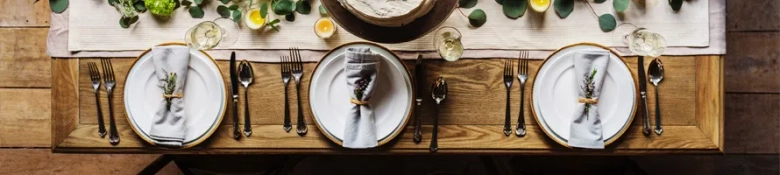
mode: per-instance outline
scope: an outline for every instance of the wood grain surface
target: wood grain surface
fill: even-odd
[[[113,59],[114,70],[117,76],[118,85],[115,94],[114,108],[123,142],[116,146],[110,146],[106,140],[97,136],[96,115],[93,92],[85,65],[98,59],[79,59],[78,82],[78,127],[54,150],[65,152],[95,151],[120,152],[193,152],[216,153],[245,152],[273,152],[352,153],[334,145],[313,127],[312,118],[308,104],[308,84],[314,63],[306,63],[301,93],[304,113],[310,129],[306,137],[282,131],[283,102],[283,85],[280,80],[278,64],[262,63],[252,63],[255,70],[255,82],[250,88],[250,103],[254,134],[237,142],[231,138],[230,130],[232,121],[230,117],[226,117],[221,126],[211,138],[196,148],[185,150],[163,150],[151,147],[137,136],[127,124],[122,97],[124,79],[134,59]],[[442,152],[461,153],[493,153],[504,152],[581,154],[558,145],[545,136],[533,121],[528,123],[529,135],[521,138],[504,136],[501,132],[504,115],[505,88],[500,77],[504,60],[496,59],[466,59],[456,62],[428,61],[424,64],[428,72],[424,80],[430,82],[439,76],[447,77],[451,92],[441,109],[439,145]],[[716,112],[699,114],[713,114],[697,116],[696,110],[715,111],[720,102],[716,100],[697,100],[697,93],[723,93],[721,88],[714,88],[704,92],[697,91],[697,86],[719,87],[721,82],[717,73],[722,69],[719,64],[709,64],[709,60],[718,63],[723,57],[714,56],[698,61],[696,57],[663,57],[668,75],[660,87],[665,130],[665,135],[646,137],[639,132],[640,119],[608,150],[596,154],[614,153],[631,154],[682,152],[718,152],[720,144],[713,142],[713,138],[720,138],[720,132],[704,133],[700,127],[715,129],[721,128],[717,122],[701,123],[705,119],[723,117]],[[409,134],[402,134],[396,140],[384,147],[368,151],[422,153],[427,152],[427,139],[421,144],[413,144]],[[429,138],[433,104],[428,101],[422,109],[425,138]],[[518,116],[519,98],[519,86],[512,86],[512,116]],[[218,65],[223,68],[223,77],[228,80],[228,62],[219,61]],[[654,109],[654,88],[649,88],[650,109]],[[529,72],[535,72],[542,61],[531,61]],[[627,65],[634,71],[636,64],[636,58],[626,58]],[[101,89],[101,106],[107,106],[105,94]],[[288,87],[291,92],[290,103],[295,105],[294,88]],[[526,108],[526,121],[532,121],[530,110]],[[696,77],[702,73],[715,74],[707,78]],[[715,106],[699,104],[715,102]],[[293,116],[297,106],[292,105]],[[238,110],[243,113],[242,104]],[[413,62],[407,62],[410,68]],[[649,65],[650,59],[644,65]]]
[[[51,61],[46,52],[46,40],[47,28],[28,28],[24,29],[10,28],[0,28],[0,45],[0,74],[0,87],[51,87]],[[14,0],[12,1],[4,1],[0,3],[19,2],[23,1]],[[5,20],[0,19],[0,23]]]
[[[726,116],[725,121],[727,124],[724,129],[725,137],[725,153],[744,153],[767,154],[780,154],[780,123],[780,94],[726,94],[726,100],[731,104],[736,104],[726,106]]]
[[[748,32],[757,31],[780,31],[780,13],[777,12],[780,10],[780,1],[774,0],[755,0],[751,1],[726,1],[726,11],[728,12],[726,16],[727,28],[728,31],[744,31]],[[731,42],[726,42],[730,44],[731,46]]]
[[[50,14],[49,1],[37,0],[4,0],[0,2],[0,7],[4,7],[0,15],[0,26],[7,27],[49,27],[49,22]]]
[[[46,147],[50,145],[51,139],[51,128],[50,121],[51,101],[51,89],[6,89],[0,88],[0,147]]]
[[[342,6],[338,0],[322,0],[322,5],[327,9],[328,15],[332,17],[336,22],[346,30],[356,36],[370,41],[382,43],[400,43],[413,40],[425,35],[433,30],[447,19],[453,11],[457,5],[457,1],[449,0],[437,1],[433,8],[425,15],[415,20],[408,24],[398,27],[386,27],[374,25],[366,22],[358,18]],[[387,34],[394,33],[391,35]]]
[[[51,132],[52,141],[51,146],[54,148],[67,137],[70,132],[78,126],[79,106],[77,102],[79,98],[78,95],[78,64],[79,60],[75,59],[53,59],[51,67],[54,73],[52,75],[52,81],[54,85],[51,89],[53,94],[51,98],[51,107],[52,111]]]
[[[725,63],[727,67],[725,70],[726,88],[726,92],[772,93],[780,93],[780,81],[777,81],[777,77],[780,77],[780,46],[780,32],[730,32],[727,36],[728,42]]]

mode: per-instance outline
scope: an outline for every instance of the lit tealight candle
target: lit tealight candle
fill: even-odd
[[[325,17],[327,18],[321,18],[315,22],[314,29],[315,33],[318,37],[326,39],[330,37],[335,33],[337,28],[333,21],[329,18]]]

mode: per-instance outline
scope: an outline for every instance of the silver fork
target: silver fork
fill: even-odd
[[[100,73],[95,63],[93,62],[89,62],[87,66],[89,71],[91,80],[95,94],[96,103],[99,128],[98,133],[101,138],[105,137],[107,133],[104,124],[101,107],[100,108],[99,93],[99,89],[101,82]]]
[[[280,61],[281,59],[281,65],[280,63],[281,70],[281,74],[284,85],[284,95],[285,93],[284,104],[285,109],[284,112],[284,123],[283,127],[286,132],[290,131],[292,126],[291,123],[289,108],[288,98],[288,94],[287,85],[288,85],[291,78],[291,74],[290,59],[288,56],[281,56]]]
[[[116,83],[112,65],[109,59],[103,58],[101,61],[103,69],[103,76],[107,93],[110,121],[109,143],[113,145],[118,144],[120,140],[116,126],[115,120],[113,114],[112,95],[113,89]]]
[[[505,117],[504,134],[507,136],[511,135],[511,122],[510,117],[511,113],[510,108],[510,93],[511,87],[513,83],[513,74],[514,70],[513,63],[511,60],[505,60],[504,70],[503,74],[504,82],[506,86],[507,89],[506,94],[507,94],[506,101],[506,113]]]
[[[526,136],[526,128],[524,118],[524,89],[526,81],[528,77],[528,52],[524,51],[520,51],[520,62],[518,68],[517,74],[518,74],[517,78],[520,82],[520,87],[521,91],[520,93],[521,97],[520,102],[520,106],[518,119],[518,123],[516,127],[515,134],[518,136]]]
[[[290,54],[292,58],[293,62],[292,67],[292,74],[294,78],[296,85],[297,99],[298,111],[297,126],[297,130],[296,130],[299,135],[303,135],[307,133],[307,127],[304,118],[302,110],[300,94],[300,86],[301,78],[303,73],[303,69],[302,60],[300,54],[300,50],[297,48],[290,48]]]

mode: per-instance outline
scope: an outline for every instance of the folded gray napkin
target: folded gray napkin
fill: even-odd
[[[345,64],[344,68],[348,87],[350,94],[349,100],[350,100],[349,112],[346,119],[343,146],[349,148],[369,148],[378,146],[375,122],[372,106],[367,102],[369,102],[376,84],[377,73],[379,68],[379,63],[381,56],[371,52],[369,48],[363,47],[357,47],[355,48],[347,48],[345,55]]]
[[[158,87],[162,88],[164,98],[158,106],[157,111],[153,117],[153,121],[149,135],[154,140],[155,144],[160,146],[181,147],[184,140],[186,131],[185,120],[184,102],[182,98],[185,82],[187,74],[190,57],[190,50],[188,47],[176,46],[158,46],[151,49],[152,59],[155,69],[155,74],[158,81]]]
[[[578,93],[578,99],[572,100],[578,100],[570,129],[570,137],[567,144],[572,147],[596,149],[604,149],[604,142],[602,132],[602,126],[598,110],[598,99],[609,61],[609,52],[602,50],[587,50],[574,52],[574,64]]]

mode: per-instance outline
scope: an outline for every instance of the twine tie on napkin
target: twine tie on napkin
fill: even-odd
[[[368,102],[372,96],[376,81],[379,65],[380,55],[371,52],[369,48],[363,47],[357,47],[353,48],[347,48],[345,55],[345,62],[344,69],[348,87],[350,94],[350,102],[348,115],[346,117],[345,129],[343,141],[343,146],[349,148],[369,148],[376,147],[378,144],[373,108]]]
[[[153,117],[152,124],[149,136],[157,146],[178,147],[182,147],[187,129],[185,125],[186,115],[184,108],[184,102],[182,98],[189,65],[190,55],[190,50],[188,47],[176,46],[160,46],[152,48],[151,55],[155,70],[155,75],[158,80],[157,86],[163,89],[163,99],[158,106],[157,111]]]
[[[567,144],[572,147],[595,149],[604,149],[604,139],[602,133],[602,125],[598,110],[598,98],[600,94],[603,81],[605,77],[609,61],[609,52],[602,50],[585,50],[575,52],[573,58],[575,74],[575,78],[578,91],[578,102],[575,106],[572,122],[570,126],[570,137]]]

